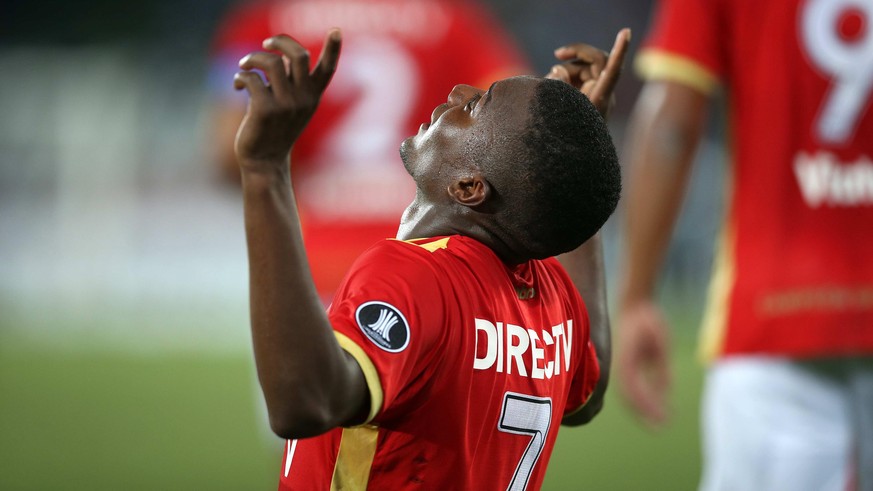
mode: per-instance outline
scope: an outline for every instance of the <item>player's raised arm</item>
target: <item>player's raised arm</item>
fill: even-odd
[[[610,325],[607,304],[602,242],[599,232],[575,250],[562,255],[558,258],[570,275],[586,304],[591,328],[591,338],[597,351],[601,375],[594,393],[584,408],[565,419],[564,424],[576,425],[587,423],[601,410],[610,375],[611,353]],[[561,80],[572,85],[586,95],[605,118],[613,101],[612,93],[616,85],[630,40],[630,29],[622,29],[618,34],[613,48],[609,54],[586,44],[579,43],[559,48],[554,55],[564,62],[554,66],[546,77]]]
[[[290,181],[288,161],[291,148],[315,111],[320,98],[336,68],[340,50],[340,32],[334,29],[327,36],[321,57],[313,70],[309,69],[309,53],[290,37],[278,36],[267,39],[263,47],[282,53],[256,52],[244,57],[234,81],[235,87],[249,92],[250,102],[236,139],[236,152],[241,170],[250,276],[251,327],[258,375],[267,404],[272,428],[279,435],[288,438],[314,436],[339,425],[353,423],[363,419],[369,406],[365,381],[357,363],[341,349],[336,340],[311,278],[301,235],[298,214]],[[268,83],[261,78],[256,69],[265,73]]]

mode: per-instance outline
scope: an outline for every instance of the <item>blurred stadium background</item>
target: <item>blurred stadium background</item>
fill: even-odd
[[[0,8],[0,73],[5,74],[0,104],[6,116],[0,120],[0,489],[136,490],[141,489],[274,489],[282,443],[268,434],[260,412],[247,325],[247,283],[241,209],[236,190],[220,184],[207,155],[205,96],[207,51],[212,29],[231,0],[157,0],[137,3],[100,0],[30,2],[6,0]],[[721,153],[716,143],[704,144],[690,197],[670,254],[663,293],[676,329],[675,415],[670,426],[657,432],[641,427],[622,406],[613,389],[603,414],[590,426],[562,431],[544,489],[694,489],[699,474],[697,402],[702,374],[692,352],[720,209],[710,197],[721,194]],[[552,48],[577,39],[608,48],[620,26],[633,27],[635,49],[645,33],[650,7],[649,0],[573,1],[490,0],[492,8],[516,36],[542,74],[550,65]],[[626,115],[640,85],[629,69],[620,87],[612,128],[619,148]],[[614,277],[618,227],[615,219],[607,225],[608,268]]]

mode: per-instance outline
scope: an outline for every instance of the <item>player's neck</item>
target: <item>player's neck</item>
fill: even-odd
[[[489,221],[483,220],[474,213],[466,212],[459,213],[455,210],[450,210],[443,206],[430,203],[426,203],[416,199],[404,212],[398,232],[397,238],[401,240],[408,240],[441,236],[460,235],[472,238],[480,242],[494,251],[497,256],[504,262],[511,265],[523,263],[531,258],[520,252],[521,248],[513,246],[514,242],[509,234],[502,233]]]
[[[403,214],[399,228],[397,238],[401,240],[407,240],[457,234],[458,232],[454,230],[449,226],[446,214],[444,208],[422,200],[419,195],[415,199],[406,209]]]

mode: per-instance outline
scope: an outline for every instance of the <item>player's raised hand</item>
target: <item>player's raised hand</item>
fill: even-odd
[[[612,51],[608,53],[585,43],[577,43],[561,47],[555,50],[555,57],[563,62],[555,65],[545,77],[563,81],[574,86],[589,98],[601,114],[605,118],[614,102],[613,92],[621,73],[623,63],[631,38],[631,31],[627,27],[618,32]]]
[[[616,365],[620,392],[634,412],[646,423],[653,426],[659,426],[668,419],[668,394],[671,382],[669,329],[660,307],[650,301],[639,301],[623,307],[620,312],[617,333],[617,360]]]
[[[280,162],[285,166],[291,148],[314,113],[321,97],[336,69],[341,47],[341,37],[339,29],[333,29],[327,34],[319,60],[310,72],[310,53],[293,39],[282,34],[265,40],[262,47],[282,53],[254,52],[244,57],[240,62],[241,71],[234,76],[234,87],[238,90],[246,90],[250,97],[248,108],[236,136],[235,149],[240,166],[245,169],[258,170],[265,166],[269,167]],[[266,83],[255,70],[261,70],[267,77]]]

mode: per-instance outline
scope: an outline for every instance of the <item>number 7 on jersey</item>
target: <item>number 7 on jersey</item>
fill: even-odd
[[[507,491],[525,491],[534,467],[538,460],[546,441],[551,421],[552,411],[551,399],[538,397],[510,392],[505,392],[503,406],[498,426],[498,431],[532,437],[517,466]]]

